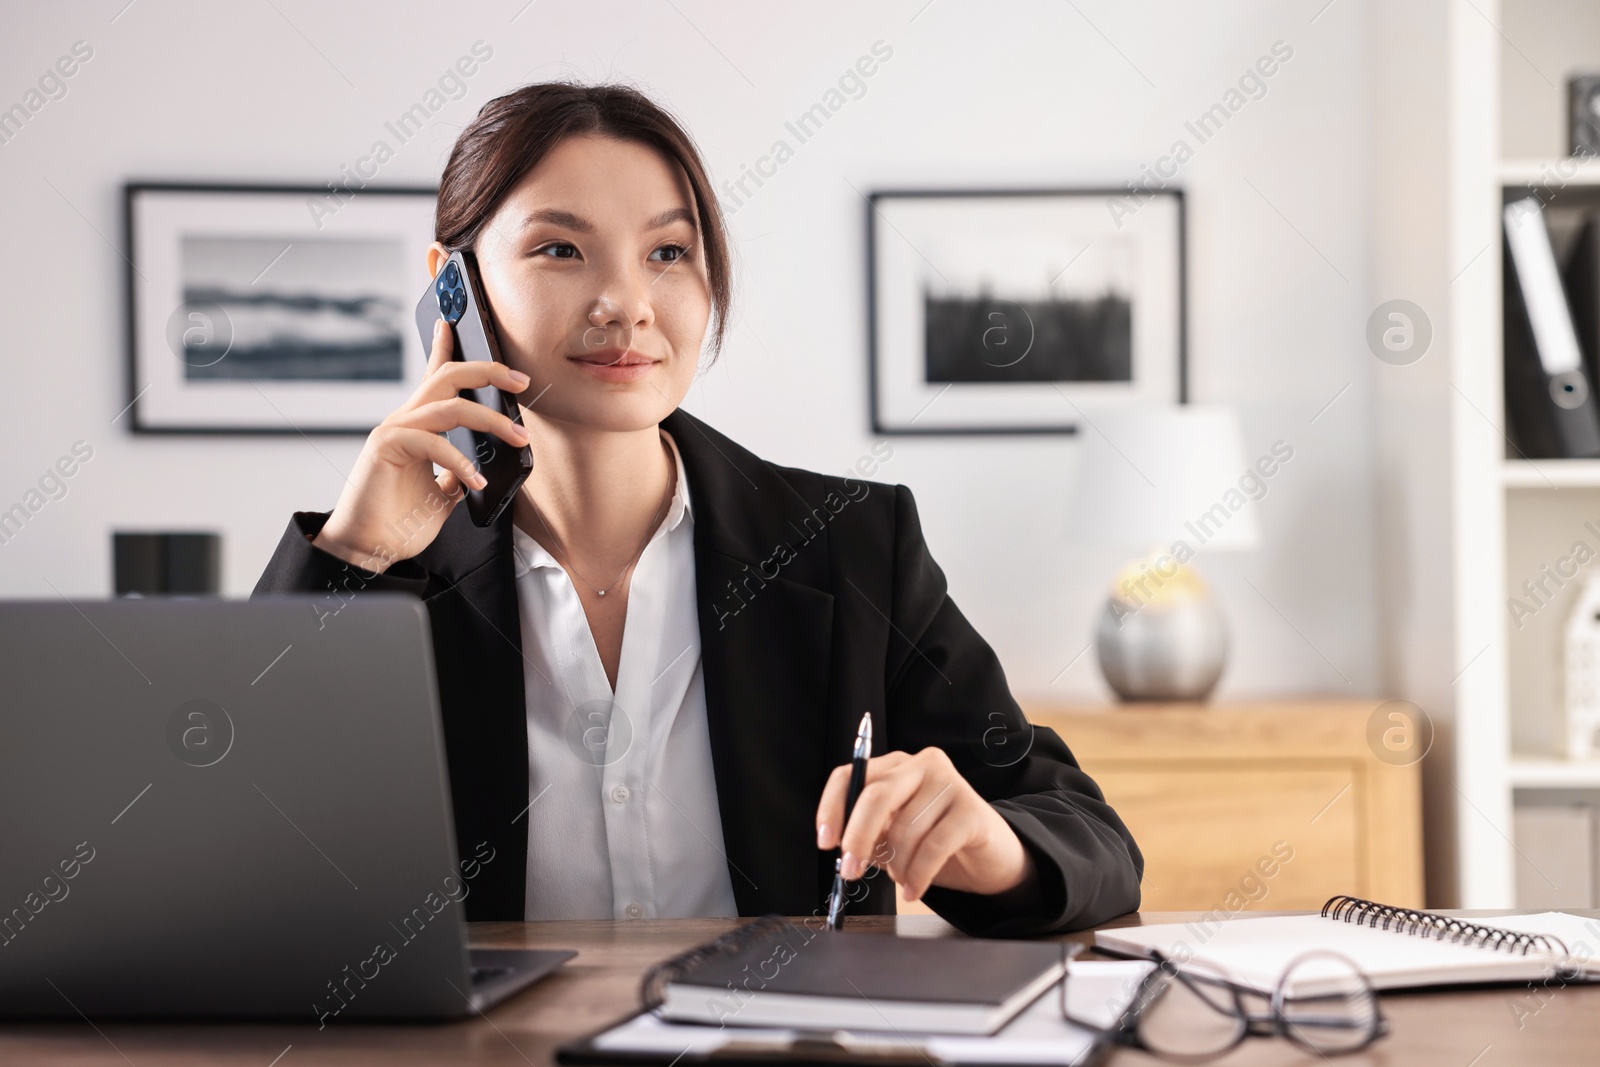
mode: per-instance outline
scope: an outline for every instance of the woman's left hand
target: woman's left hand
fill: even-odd
[[[864,786],[843,833],[843,876],[848,880],[861,878],[870,862],[887,871],[909,900],[918,900],[930,885],[987,895],[1003,893],[1032,883],[1036,878],[1032,859],[1010,826],[957,770],[943,749],[928,746],[914,755],[896,751],[869,759]],[[847,763],[836,768],[828,780],[816,813],[818,847],[825,850],[841,847],[840,834],[851,768]]]

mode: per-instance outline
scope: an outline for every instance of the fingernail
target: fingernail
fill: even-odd
[[[527,385],[530,380],[529,375],[511,368],[509,372],[513,381],[520,385]]]
[[[441,332],[444,326],[444,319],[436,319],[433,328],[433,336],[437,339]]]
[[[826,843],[828,832],[828,825],[822,824],[817,827],[817,848],[822,849],[827,847]]]
[[[860,877],[861,873],[859,869],[860,861],[852,852],[844,852],[841,873],[846,880],[854,880]]]
[[[471,484],[476,488],[481,489],[485,487],[487,483],[486,478],[480,473],[475,471],[472,475]]]

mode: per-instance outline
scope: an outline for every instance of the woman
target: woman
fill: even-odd
[[[708,326],[713,355],[720,347],[730,307],[729,252],[716,200],[697,150],[673,118],[630,88],[541,83],[490,101],[458,139],[441,180],[430,274],[457,248],[474,250],[506,365],[451,361],[451,332],[436,331],[426,377],[413,396],[371,432],[332,513],[296,513],[255,593],[408,591],[425,600],[431,621],[459,845],[494,848],[467,903],[470,920],[818,913],[832,882],[834,849],[842,847],[853,913],[893,912],[893,880],[966,932],[1021,935],[1089,925],[1138,907],[1142,858],[1129,833],[1053,731],[1031,728],[1008,692],[998,660],[949,599],[907,489],[779,467],[758,458],[678,408],[696,373]],[[482,476],[441,434],[462,425],[532,449],[536,467],[513,503],[490,528],[475,528],[458,501]],[[862,711],[871,711],[878,753],[848,825],[842,825],[850,749]],[[517,396],[526,428],[455,393],[492,384]]]

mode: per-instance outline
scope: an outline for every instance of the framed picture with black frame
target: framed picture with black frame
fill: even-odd
[[[424,254],[432,239],[436,188],[365,187],[356,191],[319,186],[129,182],[125,187],[128,408],[135,433],[366,434],[416,390],[426,368],[426,358],[411,312],[429,283]]]
[[[879,434],[1015,434],[1072,433],[1096,408],[1127,404],[1183,403],[1187,400],[1185,234],[1183,192],[1090,188],[983,191],[878,191],[867,197],[869,387],[872,430]]]

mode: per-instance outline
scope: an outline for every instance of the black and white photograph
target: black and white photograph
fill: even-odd
[[[399,284],[404,272],[399,239],[244,238],[184,236],[181,247],[185,321],[219,309],[226,322],[227,344],[225,352],[203,331],[184,330],[183,355],[185,380],[306,381],[399,381],[402,377],[402,327],[406,324]]]
[[[879,193],[872,196],[870,217],[872,390],[874,426],[883,433],[985,433],[1074,432],[1082,421],[1078,406],[1171,403],[1184,397],[1183,272],[1183,203],[1179,193],[1157,194],[1129,212],[1106,191],[1055,192]]]
[[[410,310],[429,282],[422,259],[431,236],[432,190],[371,188],[336,198],[325,188],[232,187],[174,183],[129,183],[124,195],[133,252],[127,262],[130,412],[137,432],[366,433],[421,380],[426,361]]]

